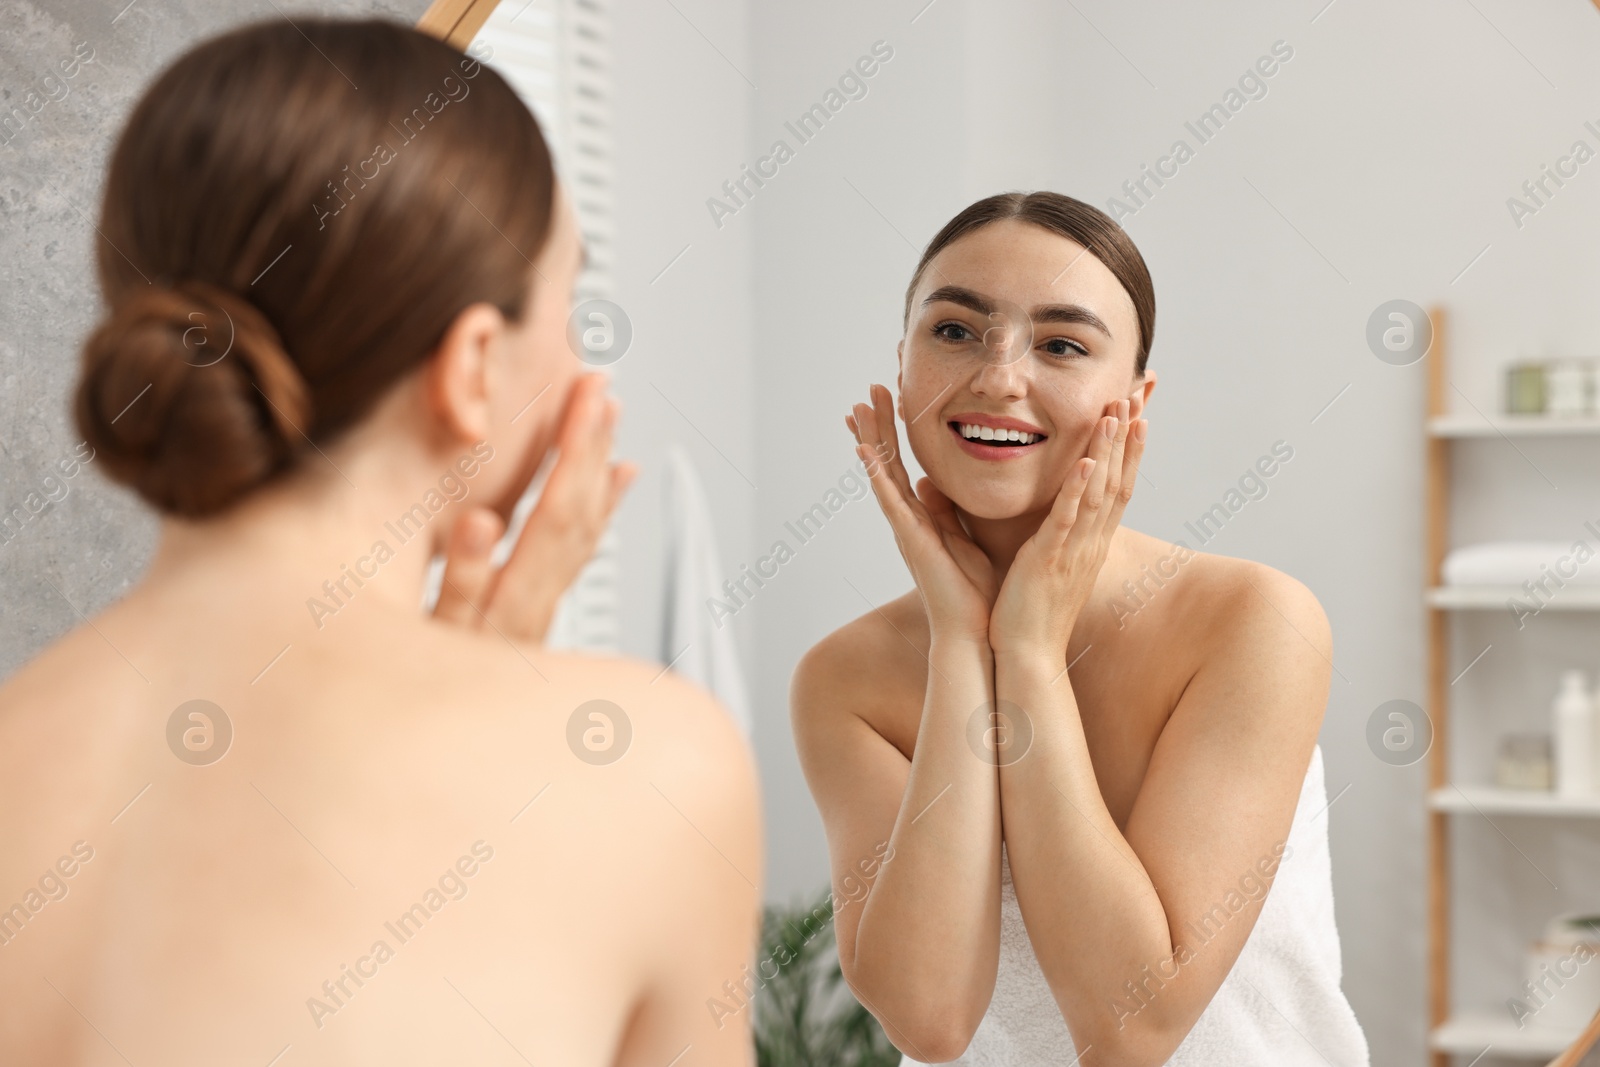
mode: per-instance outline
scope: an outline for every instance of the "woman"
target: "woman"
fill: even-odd
[[[881,385],[847,420],[916,589],[829,635],[803,658],[792,681],[792,715],[804,768],[826,824],[835,882],[872,876],[865,902],[839,912],[836,933],[845,977],[911,1063],[1010,1064],[1366,1064],[1366,1042],[1339,988],[1340,965],[1328,875],[1322,761],[1316,742],[1329,682],[1330,633],[1320,605],[1301,583],[1258,563],[1203,554],[1119,526],[1145,449],[1155,295],[1143,260],[1125,233],[1097,209],[1054,193],[991,196],[960,212],[929,244],[908,287],[896,401]],[[897,448],[896,414],[926,475],[912,488]]]
[[[96,250],[108,315],[86,343],[74,410],[93,462],[161,511],[161,544],[146,576],[116,603],[54,643],[0,691],[0,1062],[20,1064],[608,1064],[747,1063],[749,1013],[712,1021],[703,1007],[751,958],[758,923],[761,846],[752,762],[734,724],[707,695],[648,664],[539,648],[554,602],[582,564],[633,471],[608,459],[615,409],[567,345],[565,327],[583,249],[534,118],[497,74],[417,31],[389,22],[275,18],[197,45],[160,75],[135,108],[111,159]],[[487,554],[541,458],[558,444],[561,458],[508,564],[491,575]],[[438,618],[419,612],[428,562],[452,530],[457,539]]]

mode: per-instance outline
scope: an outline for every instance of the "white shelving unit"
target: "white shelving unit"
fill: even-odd
[[[1505,789],[1479,785],[1460,786],[1453,785],[1429,791],[1427,804],[1432,811],[1460,813],[1600,818],[1600,796],[1568,799],[1551,792]]]
[[[1547,1062],[1577,1044],[1586,1032],[1530,1022],[1520,1029],[1508,1011],[1455,1010],[1450,988],[1452,894],[1449,846],[1452,820],[1462,817],[1600,818],[1600,797],[1564,798],[1552,793],[1452,783],[1449,765],[1451,666],[1449,659],[1450,618],[1456,613],[1508,609],[1509,599],[1527,600],[1524,591],[1518,587],[1442,585],[1443,560],[1449,548],[1452,443],[1459,440],[1600,435],[1600,418],[1448,414],[1444,313],[1432,310],[1434,344],[1429,359],[1426,459],[1426,579],[1430,586],[1422,591],[1428,619],[1428,710],[1435,732],[1429,757],[1430,787],[1427,797],[1429,835],[1429,1046],[1431,1067],[1450,1067],[1455,1055],[1473,1063],[1484,1056]],[[1543,604],[1541,611],[1600,611],[1600,587],[1569,586]]]
[[[1579,1037],[1579,1029],[1541,1026],[1535,1020],[1519,1030],[1512,1020],[1500,1014],[1481,1012],[1463,1012],[1433,1030],[1430,1036],[1430,1047],[1436,1054],[1477,1057],[1487,1048],[1492,1049],[1490,1056],[1527,1058],[1545,1060],[1561,1053]]]
[[[1526,603],[1529,597],[1522,589],[1511,586],[1438,586],[1425,590],[1425,602],[1430,607],[1455,610],[1506,610],[1508,601],[1515,598]],[[1589,611],[1600,610],[1600,586],[1588,587],[1570,585],[1544,603],[1540,611]]]
[[[1500,415],[1489,418],[1476,414],[1468,415],[1447,414],[1430,417],[1426,423],[1429,436],[1445,438],[1509,436],[1551,436],[1600,434],[1600,417],[1560,417],[1544,415]]]

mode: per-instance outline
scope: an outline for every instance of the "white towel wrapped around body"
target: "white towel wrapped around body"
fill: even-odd
[[[1334,913],[1327,831],[1328,814],[1321,746],[1315,747],[1298,802],[1285,852],[1256,923],[1234,965],[1197,1022],[1166,1063],[1172,1067],[1370,1067],[1370,1056],[1365,1036],[1341,988],[1342,963]],[[1076,1063],[1078,1053],[1037,961],[1020,912],[1003,849],[1001,880],[1001,944],[998,974],[991,1003],[966,1052],[952,1063],[973,1067],[1059,1067]],[[927,1067],[906,1056],[901,1067]]]

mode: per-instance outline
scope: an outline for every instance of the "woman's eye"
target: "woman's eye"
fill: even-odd
[[[943,340],[957,342],[971,340],[973,336],[966,328],[958,323],[948,322],[939,324],[933,328],[933,334]]]
[[[1073,356],[1087,356],[1087,349],[1075,342],[1064,338],[1054,338],[1047,341],[1041,346],[1049,355],[1062,357]]]

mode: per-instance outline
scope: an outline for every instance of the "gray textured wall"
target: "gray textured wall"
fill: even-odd
[[[231,0],[136,0],[132,4],[58,0],[43,4],[8,0],[0,6],[0,123],[0,184],[0,507],[10,520],[0,526],[0,677],[10,673],[77,621],[110,603],[141,573],[154,546],[157,522],[134,498],[75,461],[79,442],[67,408],[81,343],[103,310],[93,275],[95,228],[105,166],[116,136],[139,93],[166,64],[196,41],[240,23],[267,17],[295,17],[301,12],[384,16],[415,23],[428,0],[325,0],[313,8]]]

